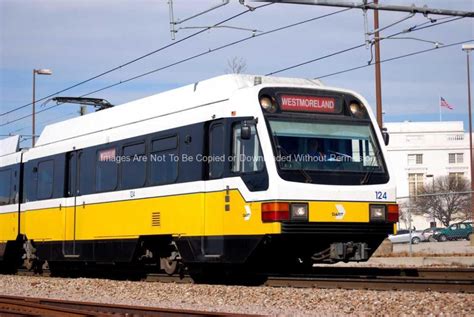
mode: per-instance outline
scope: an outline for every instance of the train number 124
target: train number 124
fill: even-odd
[[[385,192],[379,191],[375,191],[376,199],[379,200],[386,200],[387,198],[387,193]]]

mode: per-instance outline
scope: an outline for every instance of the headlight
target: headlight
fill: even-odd
[[[354,117],[359,118],[365,118],[366,116],[366,112],[363,106],[357,102],[353,101],[352,101],[349,106],[350,111]]]
[[[291,220],[302,221],[307,221],[308,219],[308,206],[307,204],[297,203],[293,203],[295,204],[291,204]]]
[[[268,96],[264,96],[260,97],[260,104],[262,108],[266,111],[270,113],[272,113],[276,112],[277,108],[276,103],[274,99]]]
[[[386,219],[386,209],[385,205],[370,205],[370,220],[373,221],[385,221]]]
[[[355,114],[360,111],[361,111],[361,108],[359,104],[353,102],[353,103],[350,104],[350,109],[353,114]]]

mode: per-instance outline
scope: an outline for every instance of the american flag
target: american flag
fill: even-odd
[[[451,110],[452,110],[455,108],[447,102],[443,97],[440,97],[440,106],[443,107],[447,108]]]

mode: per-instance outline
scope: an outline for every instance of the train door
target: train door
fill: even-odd
[[[63,253],[64,257],[69,258],[74,258],[79,257],[78,247],[76,244],[76,233],[77,219],[76,214],[77,210],[77,198],[80,194],[79,186],[80,166],[80,159],[83,151],[73,151],[68,153],[67,152],[66,163],[66,179],[67,177],[66,186],[67,192],[65,217],[64,222],[64,230]]]
[[[225,210],[225,185],[223,179],[226,164],[225,155],[225,120],[218,120],[210,124],[208,134],[208,152],[206,158],[208,162],[208,181],[205,188],[205,201],[203,217],[204,231],[202,245],[202,252],[205,257],[210,258],[220,258],[224,252],[224,244],[223,221]]]

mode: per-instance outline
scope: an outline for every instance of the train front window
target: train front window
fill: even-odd
[[[379,147],[369,122],[329,121],[306,122],[302,121],[279,119],[270,119],[269,123],[275,149],[277,162],[281,171],[292,172],[298,172],[304,176],[303,180],[307,182],[320,183],[328,183],[322,179],[325,172],[334,175],[352,173],[355,177],[347,183],[370,183],[366,180],[374,174],[385,173],[384,165]]]

